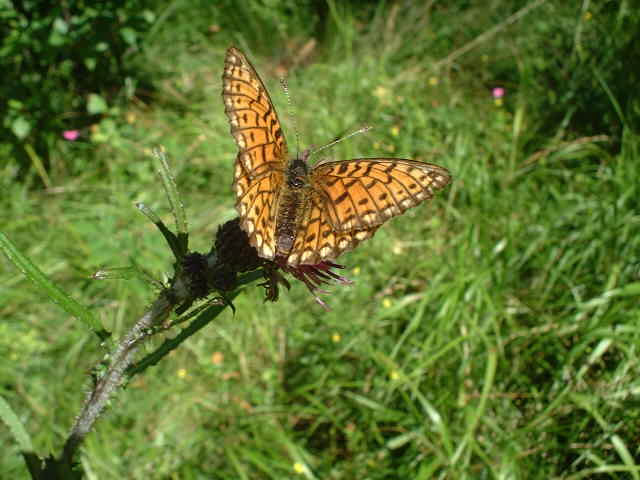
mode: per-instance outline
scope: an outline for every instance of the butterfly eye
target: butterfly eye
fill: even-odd
[[[292,177],[288,182],[291,187],[295,188],[299,188],[303,187],[305,183],[303,179],[300,177]]]

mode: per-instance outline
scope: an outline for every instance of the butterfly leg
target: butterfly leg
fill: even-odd
[[[290,284],[278,270],[279,267],[277,263],[266,262],[263,268],[263,273],[265,281],[257,286],[263,286],[266,290],[265,301],[276,302],[279,296],[279,282],[289,290],[290,288]]]

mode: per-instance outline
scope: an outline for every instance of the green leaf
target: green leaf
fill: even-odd
[[[51,32],[51,34],[49,37],[48,43],[52,46],[57,47],[64,45],[66,38],[65,36],[59,33],[54,31],[55,32]]]
[[[129,378],[146,370],[148,367],[156,365],[161,359],[175,349],[182,343],[207,325],[214,319],[223,312],[230,303],[242,290],[238,289],[233,292],[229,293],[226,299],[228,303],[220,305],[211,305],[203,311],[185,328],[172,338],[167,339],[155,350],[136,363],[130,366],[127,370]],[[257,277],[253,271],[247,277],[253,280]]]
[[[88,70],[93,71],[94,71],[95,68],[97,64],[97,62],[96,58],[92,57],[86,57],[83,61]]]
[[[56,18],[53,23],[53,27],[54,31],[59,33],[63,35],[67,34],[69,30],[67,22],[65,21],[61,18]]]
[[[103,329],[99,322],[86,307],[76,301],[54,283],[34,264],[25,256],[20,252],[4,233],[0,232],[0,248],[8,258],[32,283],[38,287],[56,304],[69,314],[81,321],[95,332],[101,340],[105,340],[109,337],[109,333]]]
[[[68,29],[68,25],[64,20],[60,18],[56,18],[53,22],[52,29],[48,41],[50,45],[58,47],[63,45],[69,41]]]
[[[11,128],[13,132],[18,138],[23,139],[30,133],[31,129],[31,125],[29,121],[23,117],[19,116],[13,120],[12,125],[11,123]]]
[[[87,108],[88,113],[93,114],[100,114],[105,112],[108,110],[108,106],[106,102],[100,95],[96,94],[90,94],[88,99]]]
[[[168,163],[164,149],[161,147],[153,150],[156,165],[167,197],[170,203],[172,212],[173,212],[178,236],[186,234],[188,230],[185,210],[184,205],[180,197],[175,180]],[[176,258],[181,258],[187,252],[187,246],[185,242],[182,246],[182,254]]]
[[[125,27],[120,30],[120,34],[124,40],[128,45],[135,45],[137,39],[137,35],[135,31],[133,29],[126,27]]]
[[[33,449],[31,438],[30,436],[24,428],[23,424],[7,402],[5,401],[3,397],[0,397],[0,418],[7,426],[22,451],[32,451]]]
[[[147,21],[150,24],[154,23],[156,19],[156,13],[150,10],[145,10],[142,12],[142,16],[146,22]]]

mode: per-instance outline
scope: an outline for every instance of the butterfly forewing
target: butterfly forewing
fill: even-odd
[[[435,191],[444,187],[450,182],[450,175],[446,169],[429,163],[403,159],[379,159],[371,158],[325,163],[314,168],[312,172],[313,187],[322,194],[330,225],[335,231],[342,232],[367,229],[381,224],[391,218],[400,214],[424,200],[432,197]]]
[[[283,169],[287,159],[287,148],[275,108],[263,83],[248,59],[238,49],[230,48],[227,52],[223,77],[223,98],[225,106],[225,111],[231,125],[231,132],[240,151],[240,159],[250,173],[264,163],[269,162]]]
[[[248,233],[250,242],[262,257],[272,259],[275,254],[275,241],[274,237],[276,217],[277,199],[283,183],[287,160],[287,147],[274,106],[264,85],[254,68],[242,52],[232,47],[227,51],[223,76],[223,99],[226,113],[231,126],[231,131],[239,150],[235,165],[233,188],[236,196],[236,205],[240,216],[242,228]]]

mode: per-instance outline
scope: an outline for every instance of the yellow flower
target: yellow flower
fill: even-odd
[[[374,90],[373,95],[376,97],[381,100],[385,99],[389,94],[389,90],[383,86],[379,86]]]
[[[382,302],[383,307],[386,308],[390,308],[392,304],[392,301],[388,298],[384,298]]]
[[[178,369],[177,374],[179,378],[185,378],[187,375],[187,370],[183,368],[179,368],[181,369]]]
[[[437,77],[433,76],[429,78],[429,84],[430,86],[434,86],[438,85],[439,81],[439,80]]]
[[[394,370],[390,372],[389,376],[391,380],[398,380],[400,376],[399,377],[399,373],[395,370]]]
[[[219,365],[223,363],[224,359],[224,354],[221,352],[214,352],[211,356],[211,362],[215,365]]]
[[[341,335],[338,333],[334,333],[331,338],[334,343],[337,343],[341,341]]]
[[[305,473],[306,469],[305,467],[302,463],[298,462],[295,462],[293,466],[294,471],[298,474],[302,474]]]
[[[390,130],[391,135],[398,137],[396,136],[398,136],[400,132],[400,128],[397,126],[392,126]]]
[[[356,267],[352,270],[352,274],[355,276],[359,275],[360,271],[360,267]]]

